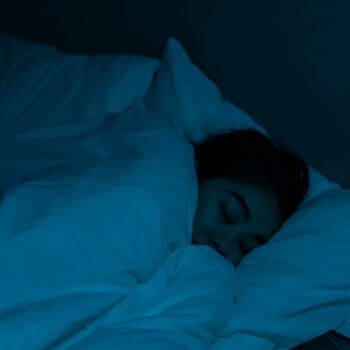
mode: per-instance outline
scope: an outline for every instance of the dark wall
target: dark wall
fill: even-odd
[[[272,0],[268,1],[252,0],[239,1],[227,0],[179,0],[121,1],[103,0],[95,1],[81,0],[39,1],[10,0],[0,3],[0,29],[31,40],[51,44],[70,52],[89,53],[130,53],[161,57],[167,37],[174,36],[182,42],[194,62],[221,87],[225,97],[251,114],[256,120],[264,125],[273,136],[281,138],[308,162],[327,176],[346,187],[350,187],[350,163],[347,156],[350,151],[350,120],[348,116],[350,47],[347,42],[350,35],[350,2],[338,0],[304,0],[288,1]]]

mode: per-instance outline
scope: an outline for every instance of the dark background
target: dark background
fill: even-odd
[[[248,113],[268,130],[272,136],[282,138],[290,147],[324,175],[346,187],[350,187],[350,164],[349,160],[350,144],[349,92],[350,32],[350,1],[331,0],[246,0],[242,1],[226,0],[132,0],[124,1],[102,0],[62,0],[58,1],[0,0],[0,30],[34,41],[50,44],[72,53],[126,53],[160,57],[168,37],[173,36],[181,41],[194,63],[219,85],[225,97]]]

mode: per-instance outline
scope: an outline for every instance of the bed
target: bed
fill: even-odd
[[[208,349],[283,350],[290,349],[332,330],[350,338],[350,287],[348,249],[350,245],[348,214],[350,207],[350,192],[310,167],[310,187],[304,202],[269,243],[251,252],[237,268],[233,266],[210,247],[190,245],[197,193],[194,153],[191,144],[201,142],[210,134],[251,127],[269,134],[245,112],[221,97],[220,89],[193,64],[179,41],[169,37],[162,59],[129,55],[70,55],[53,48],[6,35],[0,35],[0,138],[2,171],[0,175],[2,194],[0,217],[0,348],[13,350],[166,349]]]

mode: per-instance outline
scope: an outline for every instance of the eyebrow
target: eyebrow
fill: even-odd
[[[232,191],[229,191],[229,192],[232,196],[236,198],[236,199],[239,203],[242,208],[244,214],[247,220],[249,220],[253,217],[251,217],[251,213],[249,208],[245,200],[241,195],[236,192]]]

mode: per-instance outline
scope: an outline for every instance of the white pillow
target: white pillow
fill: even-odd
[[[143,97],[149,88],[154,72],[159,66],[159,59],[137,56],[113,54],[96,56],[67,54],[56,48],[33,43],[0,33],[0,108],[1,112],[0,121],[0,132],[34,129],[65,124],[76,124],[77,128],[89,127],[89,121],[94,125],[96,117],[104,116],[111,112],[120,112],[132,104],[135,98]]]
[[[252,341],[249,334],[259,338],[262,343],[264,339],[272,340],[271,349],[290,349],[331,330],[335,330],[350,337],[350,261],[349,257],[350,237],[350,223],[348,219],[350,208],[350,190],[336,189],[321,194],[303,205],[286,223],[277,235],[272,238],[269,243],[256,249],[243,260],[236,270],[235,275],[237,285],[235,301],[232,307],[232,316],[221,334],[222,338],[218,342],[215,350],[226,349],[228,343],[233,347],[243,348]],[[242,343],[242,334],[247,335]],[[253,349],[261,349],[258,345]]]
[[[228,336],[216,345],[219,350],[229,346],[247,349],[284,349],[304,342],[333,328],[350,336],[349,316],[350,296],[349,277],[350,265],[347,252],[350,245],[348,232],[350,228],[347,217],[350,207],[349,192],[344,190],[336,183],[330,181],[310,166],[310,184],[307,194],[299,209],[286,223],[269,243],[250,253],[236,270],[241,282],[238,288],[238,298],[233,305],[232,318],[222,336]],[[145,105],[155,113],[163,115],[167,122],[189,141],[195,143],[203,141],[208,135],[231,131],[235,129],[254,128],[267,135],[266,130],[256,123],[244,112],[222,98],[220,91],[190,60],[182,46],[174,39],[170,38],[165,49],[163,60],[145,99]],[[279,301],[281,295],[288,295],[288,300]],[[323,270],[319,270],[321,262],[325,265]],[[316,322],[322,316],[322,321]]]

